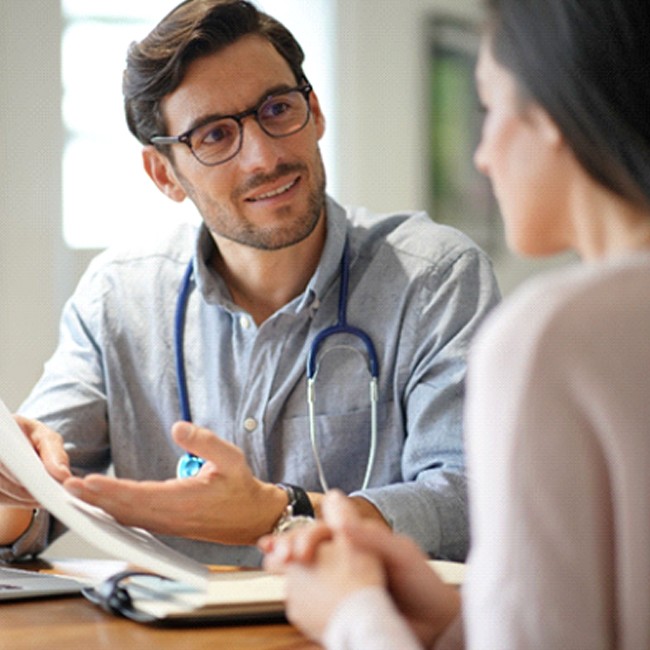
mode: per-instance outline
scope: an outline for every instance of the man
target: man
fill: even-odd
[[[130,50],[124,84],[126,115],[131,130],[143,145],[144,168],[161,191],[175,202],[190,198],[203,218],[201,229],[183,226],[171,236],[135,250],[107,251],[91,265],[63,313],[60,345],[21,412],[62,434],[75,478],[70,475],[58,436],[33,420],[21,422],[53,472],[72,493],[107,510],[121,522],[146,527],[183,552],[209,563],[256,564],[260,555],[253,545],[261,535],[293,524],[295,515],[318,515],[325,486],[344,489],[360,513],[412,536],[429,554],[463,560],[468,544],[461,426],[465,355],[474,330],[499,297],[489,261],[469,240],[453,230],[433,224],[425,214],[373,215],[364,210],[343,209],[325,194],[325,176],[318,145],[326,124],[316,94],[303,74],[301,48],[284,27],[246,2],[227,0],[189,0],[168,15],[149,36]],[[58,532],[42,511],[29,512],[3,537],[6,558],[38,551]],[[316,381],[308,392],[305,364],[317,334],[338,322],[365,330],[361,337],[347,331],[321,340],[312,363]],[[176,463],[184,450],[206,461],[197,476],[175,479]],[[368,366],[378,369],[375,441],[368,397]],[[377,363],[369,359],[367,335],[376,348]],[[112,464],[117,478],[100,475]],[[315,394],[310,417],[307,394]],[[3,491],[22,496],[15,485]],[[191,259],[190,276],[182,280]]]

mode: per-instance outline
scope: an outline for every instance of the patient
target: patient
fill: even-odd
[[[342,495],[330,493],[324,503],[324,521],[287,535],[262,539],[267,567],[288,574],[288,618],[329,648],[399,648],[462,647],[488,649],[650,649],[650,260],[650,48],[647,41],[650,5],[646,0],[491,0],[477,71],[478,90],[486,113],[481,142],[474,157],[477,167],[491,179],[505,223],[508,245],[519,254],[538,256],[574,249],[584,263],[526,283],[493,314],[475,341],[468,379],[466,421],[471,507],[472,547],[462,594],[438,580],[412,542],[359,519]]]

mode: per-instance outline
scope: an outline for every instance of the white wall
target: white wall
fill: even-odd
[[[0,175],[0,302],[2,309],[0,320],[0,394],[12,409],[29,382],[35,380],[44,351],[52,347],[53,283],[52,273],[57,235],[59,162],[56,151],[59,144],[60,122],[56,103],[50,104],[59,87],[57,71],[46,61],[57,56],[58,41],[55,36],[58,12],[51,11],[49,16],[39,10],[42,3],[26,4],[16,0],[0,3],[0,42],[2,65],[0,69]],[[29,21],[17,21],[15,17],[22,7],[22,14],[29,14]]]
[[[426,115],[426,23],[433,10],[450,11],[462,16],[479,17],[479,0],[339,0],[337,5],[338,43],[338,121],[341,147],[339,152],[340,198],[345,202],[365,205],[380,211],[421,208],[427,204]]]

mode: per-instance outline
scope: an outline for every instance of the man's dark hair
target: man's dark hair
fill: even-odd
[[[297,83],[301,83],[304,78],[302,67],[304,56],[302,49],[288,29],[275,19],[257,10],[255,6],[244,0],[186,0],[169,13],[142,42],[133,43],[129,48],[123,80],[123,90],[126,118],[129,129],[141,143],[148,145],[152,136],[167,133],[161,109],[161,100],[180,85],[190,63],[200,57],[214,53],[232,44],[245,35],[255,34],[267,39],[287,62],[296,78]]]
[[[486,0],[488,11],[487,29],[494,58],[513,73],[523,91],[523,98],[530,97],[544,108],[557,125],[579,161],[590,175],[602,185],[637,204],[650,205],[650,47],[647,42],[650,23],[650,2],[646,0]]]

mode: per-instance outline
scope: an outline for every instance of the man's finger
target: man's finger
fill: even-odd
[[[240,449],[235,445],[220,438],[212,431],[206,428],[200,427],[188,422],[177,422],[172,428],[172,436],[177,444],[189,452],[212,463],[217,467],[222,466],[229,466],[237,462],[241,462],[243,455]]]
[[[68,455],[65,451],[61,436],[42,423],[17,414],[13,417],[23,432],[28,438],[48,471],[53,477],[62,482],[71,475]]]

